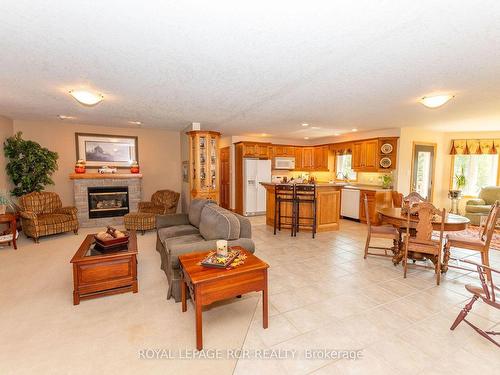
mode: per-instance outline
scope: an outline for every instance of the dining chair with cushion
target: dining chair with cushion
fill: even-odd
[[[478,237],[466,236],[454,234],[448,234],[446,237],[446,244],[444,248],[444,262],[447,264],[450,258],[451,247],[464,249],[481,252],[481,263],[488,267],[490,266],[489,257],[489,251],[490,245],[495,229],[496,223],[500,216],[500,201],[496,201],[491,207],[489,213],[485,226],[481,230]],[[458,265],[452,265],[448,264],[449,267],[467,270],[471,270],[460,265],[461,259],[451,259],[458,262]],[[489,270],[487,273],[488,280],[491,276]]]
[[[444,224],[446,216],[446,209],[439,210],[429,202],[421,202],[415,204],[409,208],[409,213],[407,217],[406,233],[404,245],[403,263],[404,271],[404,279],[407,275],[409,253],[414,252],[431,256],[434,264],[437,285],[440,285],[441,267],[441,259],[444,235]],[[440,217],[441,222],[438,240],[433,239],[433,218],[436,216]],[[418,215],[418,221],[416,224],[416,230],[415,237],[411,235],[411,215]]]
[[[366,214],[366,219],[368,230],[364,253],[364,259],[366,259],[367,255],[386,256],[393,256],[389,254],[388,255],[388,251],[395,253],[397,249],[399,241],[399,233],[397,229],[392,226],[372,226],[370,220],[370,216],[367,196],[365,194],[364,201],[364,207]],[[388,247],[370,246],[371,238],[375,238],[391,240],[393,241],[393,247]],[[379,253],[375,253],[369,252],[369,249],[375,249],[384,250],[384,254]]]
[[[453,330],[463,321],[464,321],[482,336],[500,348],[500,343],[493,338],[494,335],[500,335],[500,332],[490,331],[484,331],[465,318],[471,310],[474,303],[479,299],[480,299],[488,306],[495,309],[500,310],[500,288],[495,285],[492,276],[487,283],[483,275],[500,274],[500,271],[489,267],[483,264],[478,264],[471,261],[465,260],[463,261],[475,266],[480,279],[481,287],[470,284],[465,285],[465,289],[473,295],[472,298],[464,307],[460,312],[449,330]]]
[[[159,190],[152,194],[151,201],[147,202],[139,202],[138,207],[138,211],[141,213],[149,213],[159,215],[176,213],[177,209],[178,202],[180,197],[179,193],[169,190]]]

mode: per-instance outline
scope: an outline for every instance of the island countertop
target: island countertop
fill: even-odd
[[[340,200],[342,184],[330,183],[316,183],[317,190],[316,195],[317,199],[316,208],[316,214],[317,232],[333,231],[339,229],[340,217]],[[274,227],[275,203],[275,186],[279,183],[270,183],[260,182],[266,189],[266,224]],[[308,225],[312,220],[304,218],[312,218],[313,211],[312,204],[301,204],[299,210],[299,215],[302,219],[299,219],[299,226],[300,230],[310,230]],[[292,204],[284,201],[281,205],[282,216],[291,216],[292,210]],[[291,226],[291,218],[282,218],[282,230]]]
[[[333,187],[349,189],[354,189],[372,191],[384,191],[382,192],[392,191],[392,189],[386,189],[380,186],[374,185],[361,184],[349,183],[334,182],[330,183],[326,182],[320,182],[316,183],[316,187]],[[278,185],[283,183],[269,182],[260,182],[261,185],[266,186],[273,186]],[[289,182],[285,184],[290,184]]]

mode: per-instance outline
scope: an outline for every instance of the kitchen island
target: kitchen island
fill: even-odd
[[[316,183],[317,195],[317,209],[316,213],[317,225],[317,232],[335,231],[339,229],[340,217],[340,209],[341,189],[344,184],[326,183]],[[260,182],[266,189],[266,224],[274,227],[275,193],[275,187],[276,183],[268,183]],[[300,208],[299,216],[304,217],[309,217],[313,214],[311,204],[302,204]],[[282,211],[282,216],[291,216],[292,210],[292,203],[282,203],[281,209]],[[311,220],[301,219],[299,222],[299,230],[311,230],[310,227],[305,227],[304,224],[309,224]],[[291,219],[287,218],[282,218],[282,228],[290,229],[291,223]]]

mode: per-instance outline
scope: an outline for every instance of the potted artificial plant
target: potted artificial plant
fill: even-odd
[[[464,168],[462,167],[460,173],[455,174],[455,179],[457,190],[462,191],[462,190],[465,186],[467,181],[464,172]]]
[[[37,191],[42,191],[46,185],[53,185],[54,183],[50,176],[57,170],[57,164],[58,154],[43,147],[39,143],[22,139],[22,132],[16,134],[6,139],[4,143],[4,153],[8,161],[6,168],[7,173],[12,181],[14,188],[11,192],[13,196],[20,196]]]
[[[384,175],[380,177],[382,183],[382,187],[385,189],[387,189],[391,188],[392,182],[392,177],[389,175]]]
[[[6,213],[7,206],[8,207],[12,207],[12,203],[8,194],[8,193],[1,191],[0,192],[0,215],[2,215]]]

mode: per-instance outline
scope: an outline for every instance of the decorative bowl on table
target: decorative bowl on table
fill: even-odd
[[[108,226],[107,230],[102,232],[97,233],[94,237],[97,244],[104,248],[111,248],[127,244],[129,241],[129,233],[120,231],[114,228]]]

